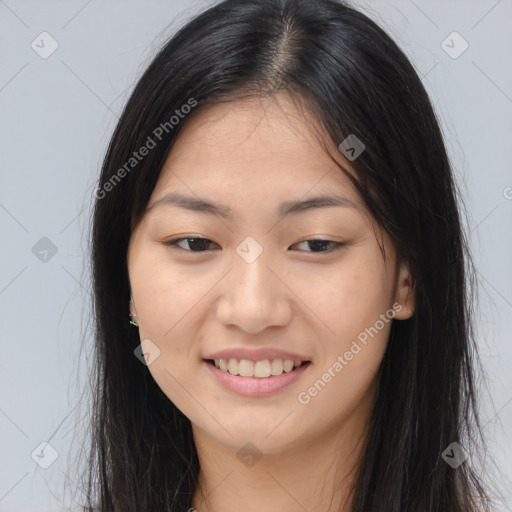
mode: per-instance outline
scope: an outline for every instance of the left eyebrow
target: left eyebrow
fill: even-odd
[[[314,209],[329,207],[341,207],[359,209],[359,207],[351,201],[343,197],[335,195],[321,195],[323,196],[318,196],[305,200],[283,202],[278,211],[280,216],[284,217],[290,214],[295,214]]]
[[[196,212],[217,215],[226,219],[233,219],[234,214],[231,208],[226,205],[207,201],[203,199],[184,195],[179,193],[169,193],[146,208],[146,210],[153,210],[157,207],[166,206],[174,206]],[[277,211],[277,216],[284,217],[291,214],[297,214],[316,209],[328,207],[341,207],[359,209],[359,207],[351,201],[343,197],[336,195],[323,195],[304,200],[288,201],[281,203]]]

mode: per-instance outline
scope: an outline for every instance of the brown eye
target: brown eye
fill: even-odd
[[[203,252],[209,249],[208,248],[209,244],[214,243],[210,240],[205,238],[195,237],[185,237],[181,238],[178,238],[165,242],[165,245],[174,249],[177,248],[190,252]],[[190,248],[185,248],[179,245],[182,241],[186,241]]]
[[[326,240],[316,239],[310,240],[305,240],[296,245],[304,244],[308,244],[312,250],[304,252],[316,252],[329,253],[340,248],[346,244],[344,243]]]

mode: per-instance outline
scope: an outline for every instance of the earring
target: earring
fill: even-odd
[[[129,315],[131,317],[130,324],[135,325],[133,326],[139,327],[139,323],[138,325],[134,320],[137,316],[135,309],[134,303],[132,298],[130,298],[129,307],[130,312]]]

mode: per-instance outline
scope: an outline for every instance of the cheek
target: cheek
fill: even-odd
[[[198,346],[196,332],[197,315],[201,313],[201,298],[213,284],[207,279],[193,279],[189,272],[181,272],[155,251],[146,250],[134,256],[130,263],[130,281],[139,319],[139,333],[141,340],[150,339],[158,348],[159,354],[147,368],[157,384],[170,400],[188,417],[199,420],[202,415],[199,407],[196,411],[195,403],[190,396],[200,396],[200,389],[196,389],[194,359],[199,364]]]
[[[190,269],[180,269],[175,265],[171,265],[165,257],[149,250],[134,259],[131,264],[130,280],[139,319],[142,329],[147,337],[152,335],[160,339],[170,338],[183,317],[197,305],[202,297],[212,285],[213,277],[198,280],[191,275]]]
[[[393,318],[393,311],[389,308],[387,282],[376,266],[372,273],[369,268],[357,272],[355,268],[339,274],[337,279],[330,279],[328,287],[322,287],[328,293],[316,296],[316,307],[323,324],[328,325],[329,329],[322,329],[325,334],[321,338],[319,358],[315,370],[304,383],[297,398],[306,421],[305,430],[313,428],[313,418],[323,417],[325,422],[323,429],[333,427],[351,416],[358,417],[354,411],[371,406],[372,388],[386,349]]]
[[[223,275],[204,266],[201,272],[197,265],[178,265],[170,263],[168,258],[158,250],[146,249],[133,256],[130,265],[130,280],[137,309],[140,339],[150,339],[160,349],[159,357],[148,367],[154,379],[173,402],[179,407],[181,403],[186,404],[190,397],[183,388],[191,389],[195,386],[196,372],[201,362],[201,342],[202,336],[200,331],[211,306],[209,293]]]
[[[359,354],[340,371],[336,371],[331,367],[330,371],[327,366],[310,377],[309,381],[305,381],[296,398],[298,404],[297,411],[303,421],[301,426],[302,432],[314,432],[319,435],[318,430],[325,431],[338,428],[340,424],[352,425],[347,432],[360,433],[364,427],[367,416],[371,410],[374,397],[373,393],[376,382],[376,371],[379,365],[373,366],[369,363],[369,359],[380,360],[382,355],[373,349],[372,353],[368,352]],[[322,424],[318,425],[318,418],[322,418]]]
[[[320,270],[314,274],[314,278],[310,275],[297,280],[299,290],[297,293],[305,304],[313,311],[323,327],[321,327],[330,348],[337,351],[342,349],[367,328],[371,327],[389,307],[390,284],[382,261],[376,258],[370,253],[365,255],[364,251],[359,251],[339,264],[326,269]]]

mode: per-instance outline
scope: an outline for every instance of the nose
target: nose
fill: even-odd
[[[251,334],[256,334],[270,327],[281,327],[288,324],[292,316],[291,291],[283,282],[283,278],[266,257],[264,251],[256,260],[250,263],[239,257],[234,258],[234,267],[222,282],[222,294],[216,310],[217,319],[225,326],[235,326],[244,331]]]

